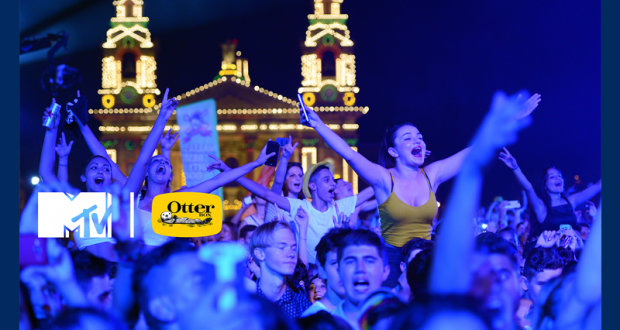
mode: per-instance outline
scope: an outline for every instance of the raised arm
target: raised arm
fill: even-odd
[[[368,200],[374,196],[374,190],[372,187],[368,187],[363,190],[357,194],[357,196],[356,207],[357,207],[363,204],[368,201]]]
[[[58,144],[56,145],[55,150],[59,157],[58,178],[61,182],[68,182],[68,160],[71,149],[74,141],[72,141],[67,145],[65,137],[64,132],[63,132]]]
[[[257,183],[242,176],[239,176],[236,180],[239,184],[252,193],[259,197],[260,197],[269,202],[277,205],[288,212],[290,212],[290,204],[288,199],[280,194],[276,194],[263,186]],[[209,171],[215,169],[219,170],[223,173],[230,171],[232,171],[223,161],[211,156],[217,160],[209,165],[208,169]],[[264,148],[263,151],[267,149]]]
[[[271,156],[275,155],[275,153],[266,154],[266,144],[259,156],[256,160],[241,166],[220,173],[214,177],[195,186],[181,189],[177,192],[201,192],[208,193],[247,174],[256,168],[262,166],[267,160]],[[222,168],[222,165],[217,163],[224,163],[215,156],[208,155],[216,161],[209,165],[208,170],[209,171]]]
[[[600,179],[597,183],[579,192],[575,193],[571,195],[567,198],[571,203],[573,207],[575,207],[586,201],[590,199],[596,195],[601,192],[602,183]]]
[[[60,182],[54,173],[55,151],[55,146],[58,128],[60,121],[60,113],[55,115],[50,128],[46,130],[41,155],[39,169],[39,174],[45,183]],[[42,119],[44,123],[51,115],[51,109],[47,107]],[[55,104],[55,98],[51,101]]]
[[[300,259],[307,268],[308,266],[308,261],[307,238],[307,234],[309,222],[309,215],[303,207],[299,207],[296,214],[295,218],[295,222],[299,225],[299,238],[298,255]]]
[[[160,140],[168,120],[178,104],[178,101],[174,98],[168,99],[169,89],[166,89],[159,114],[153,126],[142,147],[139,155],[136,161],[125,185],[131,192],[138,192],[141,187],[147,171],[148,164]]]
[[[161,139],[160,142],[162,153],[162,155],[171,160],[171,150],[174,145],[178,140],[180,137],[179,132],[175,133],[174,135],[170,135],[172,129],[171,127]]]
[[[468,147],[453,155],[447,158],[432,163],[425,167],[425,171],[432,180],[433,186],[433,190],[436,192],[438,186],[444,182],[456,176],[460,171],[467,156],[471,150],[471,147]]]
[[[378,208],[378,203],[376,199],[373,199],[368,201],[359,206],[361,212],[367,212]]]
[[[596,220],[594,220],[592,229],[589,235],[577,268],[577,274],[575,295],[582,303],[590,305],[595,303],[601,299],[602,285],[602,223],[601,225],[602,215],[601,205],[600,203]]]
[[[271,187],[271,191],[279,195],[282,191],[282,188],[286,179],[286,174],[289,160],[298,144],[292,145],[292,139],[289,135],[288,143],[282,148],[282,153],[279,164],[276,170],[274,177],[274,181]]]
[[[381,166],[370,161],[357,152],[352,149],[345,141],[322,122],[317,113],[307,108],[310,124],[332,149],[334,149],[340,156],[344,158],[354,171],[373,187],[376,189],[379,187],[386,187],[391,189],[391,178],[388,170]]]
[[[432,263],[430,282],[430,291],[435,294],[466,294],[470,287],[472,276],[470,269],[470,263],[474,245],[474,229],[471,224],[471,219],[476,217],[482,185],[484,170],[490,162],[495,151],[501,147],[515,142],[517,132],[528,124],[529,120],[514,120],[521,109],[515,97],[508,97],[499,91],[494,97],[490,111],[475,136],[471,151],[463,165],[462,169],[457,177],[453,190],[450,196],[448,206],[435,250],[434,260],[441,261]]]
[[[528,199],[528,202],[531,203],[532,207],[536,214],[537,218],[541,222],[545,219],[546,213],[546,209],[542,200],[537,196],[532,184],[529,181],[519,167],[516,160],[513,155],[511,155],[507,148],[503,148],[504,152],[500,152],[499,159],[505,163],[507,167],[511,169],[516,177],[519,183],[524,190]]]
[[[91,152],[95,155],[103,157],[109,161],[111,165],[112,173],[112,178],[122,184],[123,184],[127,181],[127,177],[123,173],[119,167],[109,156],[106,149],[96,137],[88,125],[82,125],[77,118],[81,132]]]
[[[84,137],[85,141],[91,152],[94,155],[102,157],[108,160],[111,165],[112,173],[112,178],[122,184],[125,184],[127,178],[122,172],[116,163],[112,161],[108,154],[105,148],[95,136],[88,125],[80,121],[79,116],[75,116],[75,120],[78,122],[78,126],[81,132]],[[78,89],[77,95],[80,99],[80,91]]]

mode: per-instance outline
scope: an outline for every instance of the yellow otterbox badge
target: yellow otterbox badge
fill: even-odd
[[[205,193],[187,192],[178,192],[158,195],[153,199],[152,206],[152,224],[154,232],[160,235],[176,237],[198,237],[209,236],[217,234],[221,231],[223,218],[223,206],[222,201],[219,196]]]

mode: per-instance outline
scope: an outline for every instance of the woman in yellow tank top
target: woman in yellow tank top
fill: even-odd
[[[324,124],[314,111],[307,109],[309,123],[326,142],[332,148],[349,163],[355,172],[373,187],[380,211],[382,234],[386,244],[391,269],[389,279],[383,284],[391,287],[395,286],[400,275],[400,264],[402,247],[410,240],[414,238],[430,239],[433,219],[437,211],[435,194],[439,185],[457,175],[470,149],[469,147],[445,159],[423,166],[426,153],[426,145],[419,130],[412,123],[405,123],[389,127],[382,142],[379,160],[379,164],[373,163],[354,150],[339,136]],[[522,118],[528,115],[537,107],[541,95],[535,94],[525,104]]]

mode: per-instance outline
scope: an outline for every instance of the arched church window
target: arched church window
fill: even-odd
[[[329,51],[325,51],[322,56],[322,75],[325,76],[335,76],[335,56],[333,52]]]
[[[136,76],[136,59],[134,54],[130,53],[127,53],[123,55],[122,66],[122,77],[125,78],[135,78]]]

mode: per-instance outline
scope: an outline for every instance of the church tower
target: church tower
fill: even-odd
[[[355,57],[353,53],[353,44],[346,23],[349,15],[341,14],[340,9],[343,0],[314,0],[314,14],[308,15],[309,24],[303,49],[302,64],[302,74],[303,78],[302,85],[298,90],[307,106],[354,106],[356,101],[355,94],[360,91],[356,84]]]
[[[108,109],[115,108],[152,108],[156,105],[155,96],[161,94],[157,88],[155,71],[156,63],[153,53],[153,45],[150,32],[147,26],[149,19],[143,16],[143,0],[117,0],[112,2],[116,9],[116,17],[111,18],[110,23],[111,27],[107,32],[107,41],[103,44],[104,52],[102,67],[102,87],[99,91],[103,107]]]

